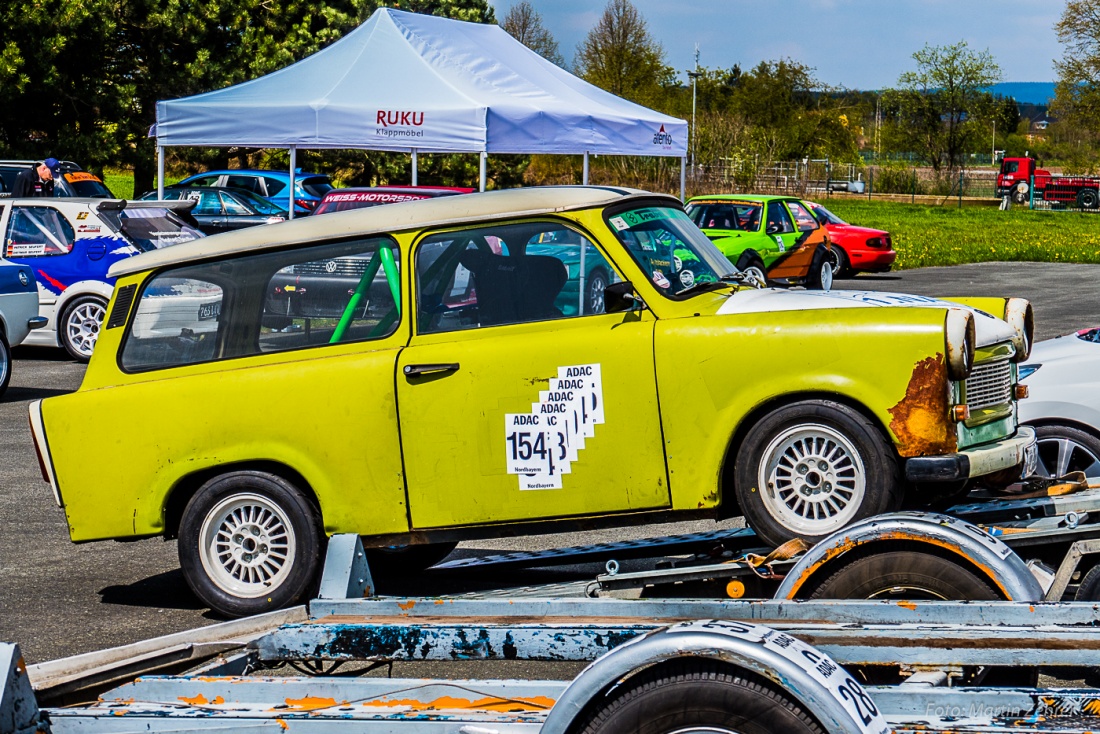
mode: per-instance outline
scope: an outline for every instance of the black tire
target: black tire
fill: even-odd
[[[846,278],[851,277],[853,273],[848,255],[844,250],[833,243],[826,253],[826,260],[833,269],[833,279]]]
[[[682,731],[736,732],[740,734],[824,734],[824,730],[802,706],[772,684],[751,676],[737,674],[727,667],[712,660],[679,661],[643,672],[627,683],[624,690],[597,710],[591,712],[576,730],[582,734],[669,734]]]
[[[874,422],[847,406],[828,400],[811,400],[785,405],[762,418],[748,431],[737,452],[735,466],[735,493],[747,523],[766,543],[777,546],[798,536],[811,544],[855,521],[900,508],[905,492],[895,451]],[[800,442],[817,437],[821,443],[809,445]]]
[[[1074,601],[1096,602],[1100,600],[1100,564],[1093,566],[1084,576],[1081,581],[1075,594]]]
[[[584,301],[585,314],[601,314],[606,312],[604,289],[609,285],[607,274],[602,269],[598,268],[589,273],[586,283],[586,295]]]
[[[1100,204],[1100,193],[1095,189],[1083,189],[1078,192],[1076,199],[1078,207],[1082,209],[1096,209]]]
[[[57,322],[57,331],[60,344],[74,360],[85,363],[89,361],[98,337],[99,329],[106,315],[107,301],[99,296],[87,295],[78,297],[67,305]]]
[[[442,561],[456,548],[458,542],[444,542],[428,544],[376,547],[366,549],[367,558],[373,575],[392,578],[398,576],[417,573],[429,568]]]
[[[913,600],[936,599],[955,601],[997,600],[1004,599],[989,582],[961,564],[949,558],[919,550],[894,550],[854,555],[850,560],[841,556],[841,566],[812,589],[805,598],[818,599],[868,599]]]
[[[750,250],[742,253],[736,264],[738,270],[755,275],[762,285],[768,285],[767,272],[765,265],[759,255],[754,251]]]
[[[10,347],[4,334],[0,331],[0,398],[4,395],[9,384],[13,365],[13,361]]]
[[[1021,205],[1029,203],[1029,195],[1027,190],[1028,184],[1018,183],[1011,190],[1010,195],[1014,204]]]
[[[321,565],[325,539],[316,508],[302,491],[282,478],[259,471],[240,471],[216,477],[202,486],[185,506],[179,531],[178,554],[184,576],[195,594],[214,610],[229,617],[248,616],[293,605],[314,589]]]
[[[1060,425],[1041,425],[1035,427],[1039,461],[1036,474],[1043,477],[1061,476],[1071,471],[1084,471],[1088,479],[1100,479],[1100,439],[1088,432],[1075,427]]]
[[[832,290],[833,270],[828,258],[828,251],[824,246],[819,246],[813,256],[805,285],[807,289],[826,291]]]

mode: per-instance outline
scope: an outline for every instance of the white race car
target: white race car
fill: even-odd
[[[1061,476],[1072,471],[1082,471],[1091,479],[1100,478],[1100,326],[1036,343],[1028,361],[1020,365],[1019,374],[1023,384],[1029,388],[1029,398],[1019,402],[1019,421],[1035,427],[1038,441],[1040,475]]]

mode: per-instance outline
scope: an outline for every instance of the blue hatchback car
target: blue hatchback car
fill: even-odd
[[[249,191],[270,201],[282,209],[289,211],[290,203],[289,191],[290,175],[288,171],[248,169],[210,171],[190,176],[175,184],[173,188],[186,187],[227,187]],[[294,210],[296,215],[311,213],[325,194],[333,188],[328,176],[323,174],[304,173],[299,171],[295,175]]]

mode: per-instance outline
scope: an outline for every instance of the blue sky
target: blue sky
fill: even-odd
[[[893,85],[900,74],[913,66],[911,55],[926,44],[945,45],[964,40],[974,49],[988,49],[1002,68],[1005,81],[1054,81],[1052,61],[1062,55],[1053,27],[1065,7],[1065,0],[690,0],[633,0],[672,66],[681,71],[692,67],[695,44],[699,45],[700,65],[711,68],[750,67],[761,61],[789,57],[816,68],[818,78],[827,84],[855,89],[873,89]],[[606,5],[606,0],[530,0],[559,44],[563,56],[571,63],[576,47],[593,28]],[[516,0],[489,0],[501,20]]]

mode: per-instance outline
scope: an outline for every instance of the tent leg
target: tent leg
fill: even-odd
[[[296,146],[289,146],[289,178],[288,211],[288,219],[295,219],[295,195],[296,182],[295,177],[296,167]]]
[[[582,185],[588,186],[589,182],[590,163],[589,160],[589,152],[585,151],[583,156],[582,177]]]
[[[480,153],[479,176],[479,191],[483,192],[486,190],[487,174],[487,152],[483,151]]]
[[[412,149],[411,154],[411,186],[418,186],[418,153],[416,149]]]
[[[157,145],[157,152],[158,159],[157,168],[157,184],[158,200],[164,200],[165,166],[165,155],[163,146]]]
[[[681,201],[686,201],[686,157],[681,157],[680,178],[680,195]]]

